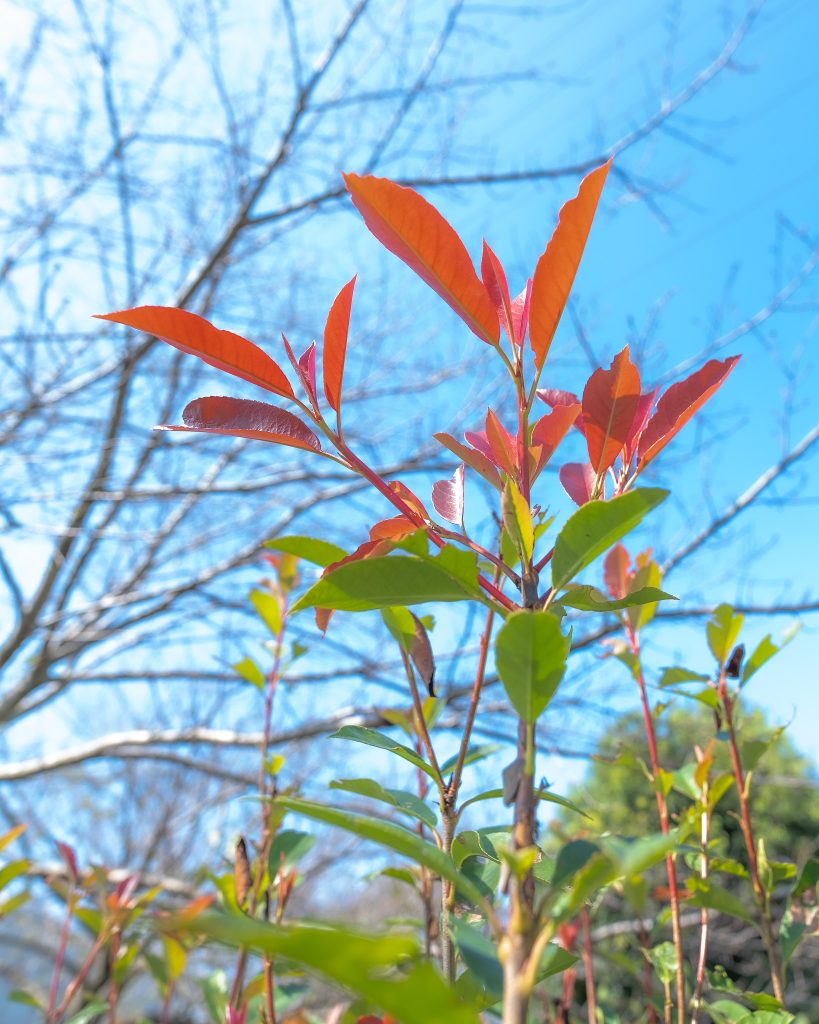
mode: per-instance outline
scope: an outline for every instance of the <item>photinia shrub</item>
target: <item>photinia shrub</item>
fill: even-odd
[[[436,432],[435,439],[459,461],[451,477],[436,482],[428,496],[378,474],[350,444],[344,430],[344,377],[356,277],[342,286],[327,315],[321,348],[314,342],[299,356],[282,334],[282,350],[290,371],[252,342],[185,310],[148,306],[106,314],[103,319],[147,333],[267,392],[277,403],[220,395],[195,398],[169,430],[227,435],[296,448],[364,477],[391,509],[351,553],[324,537],[275,538],[268,543],[274,578],[251,599],[273,637],[273,666],[268,672],[246,658],[235,669],[263,695],[265,734],[260,776],[262,820],[256,844],[237,843],[233,876],[219,879],[216,906],[198,905],[153,923],[173,951],[204,940],[239,949],[233,983],[207,999],[215,1021],[312,1020],[286,994],[303,991],[302,971],[319,975],[347,993],[348,1003],[332,1020],[410,1024],[579,1019],[580,1006],[589,1022],[619,1020],[595,995],[590,916],[610,889],[632,890],[652,865],[665,865],[666,885],[653,910],[642,900],[638,915],[654,919],[634,947],[647,1021],[733,1021],[786,1024],[785,971],[798,941],[816,930],[817,861],[801,867],[770,861],[753,828],[749,798],[750,774],[763,751],[743,749],[739,729],[741,689],[777,648],[767,638],[745,662],[737,642],[742,617],[721,605],[707,629],[714,663],[702,671],[670,667],[659,681],[662,692],[699,700],[714,710],[715,735],[704,739],[686,766],[665,767],[656,741],[655,722],[663,706],[651,706],[640,641],[660,602],[673,600],[649,551],[632,558],[622,543],[668,496],[666,489],[639,486],[642,473],[726,380],[740,357],[712,360],[662,392],[644,385],[627,346],[589,377],[580,395],[557,389],[544,372],[610,167],[610,161],[590,172],[560,212],[557,227],[529,277],[514,296],[500,261],[486,242],[478,270],[454,228],[420,194],[382,178],[345,174],[349,195],[373,235],[433,289],[504,366],[517,420],[509,424],[493,408],[461,438]],[[392,717],[407,743],[373,727],[345,726],[333,738],[368,746],[404,762],[415,787],[390,790],[373,778],[335,780],[327,801],[306,800],[281,782],[281,762],[266,751],[275,686],[288,662],[285,636],[289,619],[309,608],[324,633],[336,611],[380,614],[400,653],[412,710]],[[599,836],[569,840],[552,859],[538,845],[538,806],[552,801],[581,816],[585,811],[536,780],[536,727],[561,684],[572,645],[568,616],[616,616],[623,636],[608,649],[631,673],[643,710],[651,762],[641,766],[657,804],[658,831],[642,837]],[[374,934],[288,917],[287,904],[314,836],[282,826],[292,816],[344,830],[397,855],[411,866],[387,870],[417,893],[425,915],[416,935],[400,928]],[[435,696],[431,620],[416,607],[439,602],[470,602],[483,608],[476,673],[455,756],[443,761],[435,749],[435,721],[443,706]],[[750,992],[719,984],[708,968],[708,922],[712,913],[735,915],[758,930],[769,960],[771,992]],[[517,743],[495,787],[463,801],[464,771],[497,748],[472,742],[488,667],[493,663],[517,720]],[[746,864],[720,863],[709,839],[709,824],[729,787],[739,793]],[[497,491],[498,542],[487,548],[470,533],[464,495],[468,473]],[[559,462],[559,482],[578,508],[561,524],[545,513],[552,496],[542,471]],[[488,830],[463,828],[466,808],[483,800],[507,809],[505,824]],[[741,872],[749,885],[747,904],[719,888],[719,871]],[[694,958],[683,941],[682,908],[699,908],[699,932]],[[563,462],[558,450],[573,430],[582,435],[587,460]],[[715,743],[728,743],[733,770],[716,776],[712,770]],[[353,813],[337,802],[346,793],[373,800],[373,814]],[[553,1011],[538,1001],[543,983],[562,974]],[[167,1003],[173,986],[168,962],[156,962],[153,970]],[[691,801],[685,813],[672,818],[666,798],[674,787]],[[791,894],[778,926],[773,896],[786,886]],[[586,569],[602,559],[602,587],[588,582]],[[312,583],[300,585],[299,565],[318,567]],[[244,976],[252,956],[262,969],[251,981]]]

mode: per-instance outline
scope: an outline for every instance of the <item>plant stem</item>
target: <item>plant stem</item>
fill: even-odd
[[[77,897],[72,887],[66,902],[66,912],[62,927],[50,986],[48,1008],[46,1014],[46,1021],[51,1022],[56,1002],[60,975],[67,945],[71,920]]]
[[[582,954],[585,972],[587,1014],[588,1024],[597,1024],[596,1005],[596,997],[593,967],[590,924],[588,909],[584,907],[580,914],[582,934]]]
[[[646,1007],[646,1014],[647,1024],[657,1024],[657,1017],[652,998],[652,982],[653,976],[651,963],[646,955],[643,964],[642,984]],[[639,934],[639,942],[641,948],[646,954],[650,948],[649,937],[645,927],[641,924]]]
[[[669,817],[667,801],[661,785],[660,765],[653,719],[647,695],[647,691],[640,658],[640,646],[638,633],[634,630],[626,616],[625,627],[629,644],[636,661],[636,672],[649,751],[653,782],[658,810],[661,831],[666,837],[670,832]],[[676,873],[675,855],[669,852],[665,856],[672,924],[672,935],[676,959],[676,995],[678,1024],[684,1024],[686,1012],[685,995],[684,963],[681,931],[679,897]]]
[[[445,879],[441,879],[441,908],[440,941],[442,971],[446,980],[451,984],[455,982],[455,960],[453,944],[448,924],[448,918],[454,893],[451,882]],[[442,800],[442,844],[443,850],[448,856],[451,852],[455,828],[456,818]]]
[[[692,1000],[692,1017],[691,1024],[698,1024],[704,983],[708,936],[709,915],[707,907],[702,907],[700,914],[700,942],[697,965],[695,988]],[[708,862],[707,849],[709,830],[708,791],[709,787],[707,778],[701,788],[701,794],[702,808],[700,822],[700,844],[701,848],[700,863],[700,878],[705,881],[708,875]]]
[[[779,949],[774,930],[768,894],[761,881],[747,791],[747,780],[742,767],[733,714],[735,699],[728,691],[724,668],[721,668],[717,687],[729,740],[732,768],[740,806],[740,824],[746,849],[753,892],[760,914],[761,933],[768,957],[774,994],[777,1000],[784,1006],[783,968]]]

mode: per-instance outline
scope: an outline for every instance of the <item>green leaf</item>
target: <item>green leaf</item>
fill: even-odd
[[[568,841],[559,851],[552,876],[551,883],[554,887],[560,887],[572,878],[600,849],[595,843],[582,839]]]
[[[675,946],[670,942],[663,942],[650,949],[643,950],[644,954],[654,967],[661,983],[668,986],[677,975],[677,963]]]
[[[381,616],[388,630],[404,652],[409,653],[415,636],[415,624],[412,615],[406,607],[395,606],[381,609]]]
[[[272,880],[281,869],[287,872],[304,856],[309,852],[315,842],[315,836],[305,832],[296,830],[280,830],[273,838],[268,855],[268,871]]]
[[[601,842],[606,852],[611,857],[619,875],[624,876],[640,875],[650,867],[664,859],[666,855],[675,849],[680,844],[680,833],[678,829],[671,829],[668,835],[658,833],[634,839],[612,836],[604,837]]]
[[[660,569],[656,562],[652,560],[638,569],[630,584],[630,589],[635,591],[646,588],[659,588],[662,581]],[[629,608],[626,613],[633,631],[638,632],[646,626],[655,617],[657,606],[656,602],[650,602],[636,607]]]
[[[812,935],[819,935],[819,907],[819,858],[811,858],[806,862],[790,895],[780,928],[779,939],[783,954],[783,960],[786,965],[802,939]],[[807,893],[807,899],[802,899]]]
[[[227,979],[224,971],[218,969],[200,982],[206,1007],[213,1024],[224,1024],[226,1016],[227,996]]]
[[[643,488],[634,490],[607,501],[591,501],[579,508],[568,520],[556,539],[552,563],[552,586],[556,591],[562,588],[583,569],[639,524],[647,513],[662,502],[669,494],[668,490]]]
[[[547,790],[539,790],[536,794],[537,798],[545,802],[549,802],[562,806],[575,812],[587,818],[591,817],[577,805],[567,798],[551,792]],[[471,804],[490,799],[501,799],[503,796],[503,789],[499,788],[481,793],[465,801],[461,806],[461,812],[467,806]]]
[[[547,611],[520,611],[510,615],[498,633],[496,640],[496,667],[510,701],[520,716],[528,723],[533,723],[551,700],[563,675],[570,646],[570,638],[563,635],[558,620]]]
[[[688,887],[693,893],[688,902],[694,906],[716,910],[737,918],[755,926],[754,918],[739,898],[726,890],[716,887],[709,881],[693,876],[688,883]]]
[[[263,689],[265,679],[261,670],[251,658],[247,656],[231,666],[239,676],[259,689]]]
[[[310,563],[324,568],[346,557],[347,552],[341,548],[324,540],[302,536],[278,537],[264,543],[264,547],[285,553],[294,555]]]
[[[354,793],[384,802],[421,821],[429,827],[434,828],[437,822],[437,817],[433,809],[416,795],[410,792],[382,787],[378,782],[365,778],[332,781],[329,788]]]
[[[250,592],[249,598],[255,609],[273,635],[278,636],[281,631],[282,624],[281,607],[278,597],[270,593],[258,590],[254,590]]]
[[[490,829],[466,830],[458,833],[453,840],[451,852],[453,861],[459,869],[467,858],[476,856],[483,857],[495,862],[499,862],[500,858],[494,844],[493,839],[499,837],[503,839],[507,838],[507,833]]]
[[[588,585],[569,584],[565,592],[558,597],[556,603],[579,610],[606,612],[653,603],[663,600],[677,600],[677,598],[655,587],[643,587],[618,600],[610,599],[595,587]]]
[[[472,589],[449,571],[451,559],[442,565],[442,559],[429,560],[408,556],[395,555],[365,559],[345,564],[330,572],[311,587],[292,607],[293,612],[313,607],[355,612],[430,602],[453,602],[474,596]]]
[[[336,732],[330,735],[330,739],[335,738],[344,739],[383,749],[395,754],[419,768],[431,777],[435,779],[435,774],[432,768],[411,748],[406,746],[375,730],[359,726],[344,726]]]
[[[742,615],[735,614],[733,608],[727,604],[721,604],[714,611],[711,620],[707,623],[706,631],[709,648],[720,665],[724,664],[734,647],[744,620]]]
[[[463,763],[466,766],[477,762],[503,749],[501,744],[493,743],[487,743],[476,745],[468,748]],[[455,754],[441,765],[441,771],[442,775],[446,775],[454,771],[459,756]]]
[[[753,675],[772,657],[785,647],[793,638],[799,630],[799,623],[785,633],[779,646],[773,643],[769,635],[763,638],[746,661],[741,675],[740,687],[744,687]]]
[[[495,946],[479,929],[467,923],[461,918],[450,916],[449,927],[454,943],[463,962],[478,982],[482,990],[495,1001],[500,999],[503,989],[503,970],[499,960]]]
[[[332,981],[390,1014],[400,1024],[429,1024],[433,1021],[445,1021],[449,1024],[479,1024],[476,1011],[462,1002],[429,963],[419,961],[420,951],[415,940],[409,936],[396,934],[366,935],[346,929],[305,923],[278,926],[254,920],[244,915],[205,913],[190,921],[181,923],[184,930],[211,938],[234,948],[247,948],[267,956],[285,958]],[[171,919],[174,929],[181,927],[179,919]]]
[[[659,681],[659,686],[662,688],[692,681],[708,681],[710,677],[704,674],[691,671],[685,668],[679,667],[666,667],[663,671]]]
[[[87,1024],[104,1013],[107,1009],[107,1003],[97,999],[91,1001],[78,1012],[67,1019],[66,1024]]]
[[[454,883],[473,901],[481,903],[481,892],[459,873],[452,858],[437,847],[402,826],[305,800],[289,797],[277,797],[275,803],[289,810],[326,823],[342,829],[391,849],[417,863],[428,867],[436,874]]]
[[[742,1018],[747,1016],[747,1009],[737,1002],[722,999],[712,1004],[706,1005],[714,1024],[737,1024]]]
[[[12,1002],[30,1006],[40,1010],[44,1009],[43,1005],[32,995],[20,989],[15,989],[8,993],[7,999]]]
[[[503,491],[501,502],[503,524],[513,543],[525,557],[527,561],[531,559],[534,545],[534,531],[531,513],[527,502],[513,480],[508,479]]]

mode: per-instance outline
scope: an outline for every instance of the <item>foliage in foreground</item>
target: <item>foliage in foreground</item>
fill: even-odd
[[[186,407],[182,425],[163,428],[243,437],[298,448],[364,477],[394,508],[351,553],[322,538],[279,538],[270,543],[276,579],[252,601],[271,632],[272,665],[263,669],[246,657],[236,670],[263,694],[264,735],[268,739],[276,685],[299,652],[285,644],[289,617],[311,608],[323,633],[336,612],[380,613],[400,652],[412,709],[395,720],[405,739],[359,725],[343,728],[335,739],[368,746],[407,763],[408,789],[387,789],[374,778],[338,779],[320,802],[288,790],[280,762],[261,748],[259,832],[254,842],[238,841],[233,875],[213,878],[218,896],[199,898],[177,913],[144,913],[158,893],[141,892],[133,875],[108,892],[101,872],[82,873],[65,847],[66,880],[57,885],[67,909],[51,991],[40,1005],[47,1024],[117,1017],[118,992],[143,960],[158,983],[165,1021],[192,949],[217,944],[238,950],[231,980],[206,986],[205,999],[217,1023],[316,1021],[305,976],[317,976],[348,995],[327,1020],[468,1024],[500,1017],[505,1024],[541,1020],[617,1021],[618,1010],[596,996],[592,918],[610,893],[618,893],[642,922],[621,967],[639,980],[640,1021],[783,1024],[795,1019],[787,1008],[788,964],[801,939],[816,932],[819,861],[772,861],[751,816],[751,779],[772,738],[745,738],[740,727],[742,689],[778,648],[768,637],[746,656],[739,641],[743,618],[721,604],[706,628],[711,665],[668,667],[657,680],[647,678],[642,656],[643,633],[668,595],[650,549],[632,557],[621,542],[668,496],[664,489],[635,486],[645,470],[727,378],[739,357],[711,361],[661,394],[644,390],[627,348],[589,377],[581,396],[541,385],[542,372],[584,248],[609,164],[593,170],[561,212],[556,231],[519,296],[512,298],[502,266],[485,243],[479,277],[453,228],[419,195],[384,179],[346,175],[348,191],[372,233],[424,279],[504,365],[517,414],[511,431],[491,408],[481,429],[436,439],[460,461],[451,478],[435,483],[429,504],[401,481],[383,479],[349,446],[342,428],[343,378],[355,279],[344,285],[326,318],[320,389],[315,341],[298,357],[282,337],[299,393],[281,367],[253,343],[185,311],[150,306],[106,315],[105,319],[144,331],[284,400],[297,410],[225,396],[198,397]],[[587,829],[553,850],[543,848],[536,823],[541,802],[557,803],[583,819],[587,810],[538,783],[536,727],[561,684],[577,618],[604,615],[617,621],[621,636],[608,652],[622,663],[640,700],[648,757],[638,764],[656,809],[654,824],[640,837]],[[374,935],[291,917],[287,908],[313,835],[290,827],[292,817],[352,833],[409,863],[385,872],[417,894],[423,920]],[[436,696],[431,620],[409,609],[438,602],[472,603],[484,609],[477,670],[456,756],[442,762],[436,749],[434,724],[443,706]],[[465,771],[492,751],[471,741],[492,661],[518,721],[516,748],[493,789],[462,799]],[[709,932],[715,914],[735,918],[758,932],[769,964],[766,990],[744,991],[709,957]],[[709,723],[680,766],[672,767],[658,741],[658,722],[670,698],[691,699],[709,709]],[[540,475],[571,431],[581,434],[589,459],[560,465],[559,480],[578,508],[562,525],[549,515]],[[498,542],[487,548],[469,532],[464,490],[467,470],[497,492]],[[73,917],[89,930],[93,942],[79,971],[63,986],[61,965]],[[102,999],[77,1007],[85,978],[100,958],[109,966]],[[717,826],[732,799],[742,845],[726,855]],[[468,807],[494,800],[500,823],[492,828],[465,828]],[[338,794],[371,799],[372,814],[348,812]],[[298,566],[307,562],[322,570],[312,586],[299,587]],[[583,582],[585,569],[603,558],[602,587]],[[682,932],[693,910],[697,935],[692,956]],[[659,865],[663,882],[649,893],[645,876]],[[662,702],[652,705],[650,686],[662,690]]]

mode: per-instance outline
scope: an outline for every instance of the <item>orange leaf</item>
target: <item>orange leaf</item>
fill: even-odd
[[[344,179],[354,204],[362,215],[369,229],[382,244],[401,259],[441,296],[481,340],[493,345],[498,344],[500,329],[497,315],[491,299],[477,275],[465,246],[455,231],[436,209],[415,191],[383,178],[345,174]]]
[[[323,370],[324,392],[328,402],[332,409],[337,412],[340,407],[343,375],[346,353],[351,307],[356,280],[355,275],[338,293],[329,311],[324,331],[323,356]]]
[[[423,519],[429,520],[429,516],[421,500],[404,484],[399,481],[391,481],[388,485],[405,503]]]
[[[494,465],[485,455],[466,446],[450,435],[445,433],[437,433],[433,435],[436,440],[479,474],[490,484],[497,489],[501,489],[500,477]]]
[[[145,306],[98,316],[98,318],[122,324],[156,337],[184,352],[195,355],[210,365],[284,397],[293,397],[293,390],[281,368],[260,348],[246,339],[229,331],[220,330],[203,318],[185,310],[154,306]]]
[[[514,478],[517,463],[515,438],[507,432],[490,408],[487,412],[485,428],[486,432],[486,437],[496,462],[510,477]]]
[[[370,541],[376,541],[388,540],[399,541],[418,531],[419,527],[405,516],[401,515],[376,523],[369,531]]]
[[[630,558],[627,551],[623,545],[619,543],[609,551],[604,561],[603,578],[610,595],[617,600],[624,598],[628,592]]]
[[[630,362],[628,346],[615,356],[609,369],[597,369],[588,380],[582,397],[583,425],[591,464],[598,476],[603,473],[611,466],[629,438],[640,398],[640,378],[636,367]]]
[[[684,380],[673,385],[660,397],[654,414],[649,421],[639,441],[637,472],[641,471],[672,439],[682,427],[719,388],[737,363],[740,357],[734,356],[721,361],[711,360]]]
[[[484,240],[481,267],[481,276],[486,290],[493,302],[501,326],[511,341],[516,342],[510,296],[507,280],[502,265],[488,244]]]
[[[542,417],[536,422],[532,431],[531,441],[533,447],[540,447],[533,479],[540,473],[574,423],[581,408],[579,404],[555,406],[550,413]]]
[[[537,263],[533,279],[530,314],[529,333],[537,368],[542,367],[573,284],[600,197],[611,163],[611,159],[587,175],[581,183],[577,195],[562,207],[554,234]]]
[[[156,429],[175,431],[200,432],[256,439],[307,450],[321,451],[319,438],[300,420],[289,412],[262,402],[227,397],[211,396],[197,399],[188,404],[183,413],[184,426],[164,425]]]

